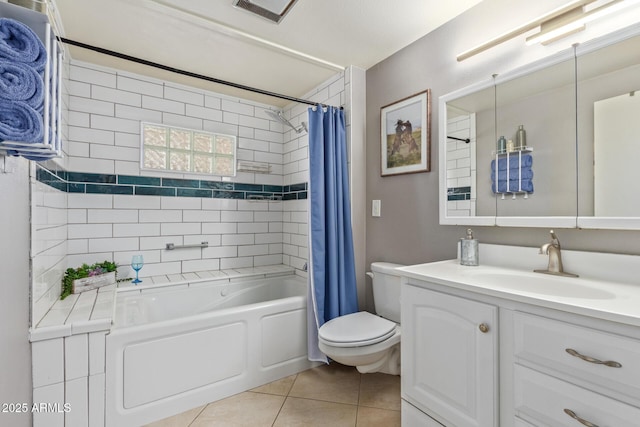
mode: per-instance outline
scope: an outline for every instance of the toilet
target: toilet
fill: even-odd
[[[375,310],[377,314],[373,314],[363,311],[342,316],[332,319],[321,326],[318,332],[319,342],[319,349],[330,358],[339,363],[356,367],[359,372],[363,373],[380,372],[395,375],[400,375],[400,287],[401,277],[395,269],[402,265],[383,262],[373,262],[371,266],[371,273],[366,273],[372,277]]]

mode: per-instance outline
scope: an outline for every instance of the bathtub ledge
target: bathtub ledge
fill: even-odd
[[[147,290],[159,291],[165,288],[175,289],[179,286],[184,287],[195,287],[203,285],[209,285],[213,282],[235,282],[247,280],[285,276],[295,274],[295,268],[284,265],[273,265],[260,267],[202,271],[193,273],[175,274],[158,276],[154,276],[146,278],[149,283],[141,285],[134,285],[129,282],[119,283],[118,292],[143,292]]]
[[[115,284],[77,294],[73,294],[62,300],[56,301],[35,328],[30,328],[29,337],[31,342],[64,337],[79,334],[101,331],[110,330],[115,302],[116,286]]]

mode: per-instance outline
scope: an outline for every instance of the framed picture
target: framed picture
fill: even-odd
[[[381,108],[381,176],[387,176],[401,174],[424,172],[430,172],[431,115],[431,90],[427,90]]]

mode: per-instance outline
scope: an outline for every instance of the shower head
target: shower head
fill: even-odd
[[[288,126],[294,130],[298,134],[304,131],[308,133],[306,122],[301,122],[301,125],[298,127],[295,126],[288,120],[283,116],[282,112],[278,111],[269,110],[265,110],[265,113],[272,118],[277,121]]]

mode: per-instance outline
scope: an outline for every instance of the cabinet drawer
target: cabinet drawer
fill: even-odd
[[[554,426],[583,426],[580,421],[571,417],[565,410],[572,412],[575,416],[601,427],[609,426],[622,427],[637,427],[640,419],[640,408],[635,407],[621,402],[525,367],[516,364],[514,375],[515,384],[514,391],[516,414],[529,417],[536,420],[535,425]]]
[[[514,313],[514,348],[516,361],[526,361],[541,367],[545,371],[553,370],[563,375],[570,375],[579,383],[592,383],[594,389],[616,397],[627,396],[635,402],[640,401],[640,341],[630,338],[598,331],[551,319],[523,313]],[[617,361],[622,367],[612,367],[584,360],[576,355],[578,354],[602,361]],[[577,354],[572,356],[566,349],[574,350]]]

